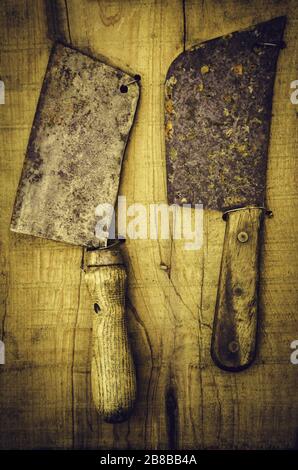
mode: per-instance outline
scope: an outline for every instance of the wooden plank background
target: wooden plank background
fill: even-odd
[[[298,107],[290,103],[290,82],[297,79],[297,58],[298,10],[296,0],[205,0],[63,0],[45,2],[41,0],[2,0],[0,8],[0,77],[6,84],[6,103],[0,107],[1,162],[0,181],[0,336],[6,347],[6,365],[0,365],[0,445],[1,449],[128,448],[164,449],[171,448],[297,448],[298,430],[298,367],[290,363],[290,343],[298,337],[298,223],[297,212],[298,190],[297,120]],[[93,408],[90,390],[90,347],[92,311],[81,271],[82,248],[9,233],[9,225],[13,202],[35,109],[53,38],[59,36],[96,55],[105,55],[111,62],[142,75],[142,94],[137,117],[126,155],[120,192],[131,202],[166,202],[166,185],[163,122],[163,84],[169,64],[182,50],[203,41],[282,14],[289,16],[285,36],[287,48],[281,52],[276,80],[268,174],[268,204],[274,213],[274,218],[266,222],[264,254],[262,264],[261,317],[257,360],[249,370],[236,374],[221,371],[212,364],[209,352],[211,331],[225,224],[218,213],[206,212],[204,216],[204,245],[199,251],[184,251],[181,242],[128,240],[124,249],[129,273],[129,330],[137,366],[139,395],[134,414],[128,422],[113,426],[102,422]]]

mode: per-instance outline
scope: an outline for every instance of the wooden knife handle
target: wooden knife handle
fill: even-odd
[[[211,355],[214,361],[220,368],[231,371],[239,371],[249,366],[254,359],[256,350],[256,339],[258,307],[259,258],[261,239],[261,230],[264,211],[259,208],[246,208],[227,213],[227,220],[219,281],[211,347]]]
[[[105,421],[112,423],[121,422],[128,418],[132,411],[136,395],[136,379],[134,365],[127,332],[125,313],[125,296],[127,281],[126,271],[123,264],[108,264],[119,261],[120,254],[106,250],[99,250],[90,254],[85,271],[85,278],[92,301],[93,319],[93,349],[91,371],[92,394],[94,403],[99,413],[104,417]],[[94,257],[90,264],[90,257]]]

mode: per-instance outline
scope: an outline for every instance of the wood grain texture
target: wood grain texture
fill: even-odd
[[[225,370],[234,371],[239,371],[251,365],[255,357],[256,351],[256,337],[258,313],[259,267],[261,244],[261,232],[264,210],[259,208],[249,208],[230,212],[226,214],[226,227],[218,288],[211,345],[211,355],[216,365]]]
[[[290,363],[290,344],[298,335],[298,298],[297,294],[298,260],[297,178],[298,174],[297,145],[297,108],[289,102],[290,82],[297,79],[297,14],[296,1],[186,0],[184,16],[182,0],[142,0],[138,1],[76,0],[58,1],[53,13],[42,0],[6,0],[1,3],[1,77],[6,83],[6,106],[0,106],[1,160],[0,184],[1,238],[0,294],[1,298],[1,334],[6,346],[6,366],[0,366],[1,448],[294,448],[297,444],[298,406],[296,396],[298,382],[297,367]],[[285,37],[287,48],[280,53],[275,90],[267,185],[268,207],[274,211],[274,218],[266,223],[261,271],[259,351],[253,366],[237,375],[222,371],[214,365],[210,356],[210,344],[225,226],[219,213],[206,211],[204,215],[204,244],[199,251],[185,251],[183,241],[151,240],[128,240],[125,245],[125,263],[128,269],[128,329],[137,368],[138,396],[134,413],[128,422],[110,426],[98,417],[91,398],[90,365],[91,361],[92,319],[89,296],[80,270],[82,249],[9,233],[9,221],[27,142],[54,32],[70,36],[72,43],[97,55],[104,55],[119,66],[142,75],[140,107],[125,158],[120,191],[127,196],[128,202],[166,202],[166,189],[163,121],[163,89],[166,70],[183,48],[282,14],[289,16]],[[160,269],[161,263],[170,269]]]
[[[123,422],[131,414],[136,397],[136,379],[132,355],[127,333],[125,305],[125,298],[127,286],[127,277],[125,268],[123,264],[110,264],[115,258],[113,251],[109,250],[105,252],[100,250],[96,252],[97,258],[94,265],[88,264],[85,269],[85,279],[90,296],[90,310],[94,309],[93,316],[92,345],[93,346],[91,372],[92,397],[97,410],[107,422],[112,423]],[[106,257],[110,255],[110,263],[103,265],[107,262]],[[101,253],[105,253],[102,260]]]

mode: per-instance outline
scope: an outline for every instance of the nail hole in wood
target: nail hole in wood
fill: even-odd
[[[95,313],[99,313],[100,311],[100,306],[96,303],[94,303],[94,309]]]

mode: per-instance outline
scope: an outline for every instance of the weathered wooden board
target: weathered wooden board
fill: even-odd
[[[296,284],[298,278],[297,161],[297,107],[290,102],[290,81],[297,79],[297,56],[298,14],[295,1],[187,0],[127,0],[121,1],[71,0],[46,3],[40,0],[4,0],[1,4],[0,32],[1,38],[0,65],[1,79],[6,83],[6,104],[0,106],[1,163],[0,184],[1,243],[0,248],[0,334],[6,345],[6,365],[0,365],[0,448],[292,448],[297,446],[298,410],[296,391],[298,384],[298,368],[290,363],[290,342],[298,338],[298,297]],[[125,253],[129,274],[129,329],[137,365],[139,396],[135,412],[129,422],[113,426],[103,423],[96,413],[91,400],[90,367],[92,314],[89,310],[88,294],[80,269],[82,249],[9,233],[9,222],[28,137],[53,37],[58,35],[95,55],[107,56],[111,62],[142,75],[141,101],[125,159],[121,191],[131,202],[166,202],[165,165],[163,124],[163,83],[169,65],[183,48],[282,14],[289,16],[286,34],[287,49],[280,56],[275,91],[268,177],[268,204],[274,213],[274,218],[266,222],[264,255],[262,264],[261,319],[258,357],[253,367],[236,375],[215,368],[209,354],[212,325],[225,224],[218,213],[206,212],[204,218],[204,245],[199,251],[184,251],[182,242],[127,240]],[[160,264],[168,266],[171,270],[160,269]]]

